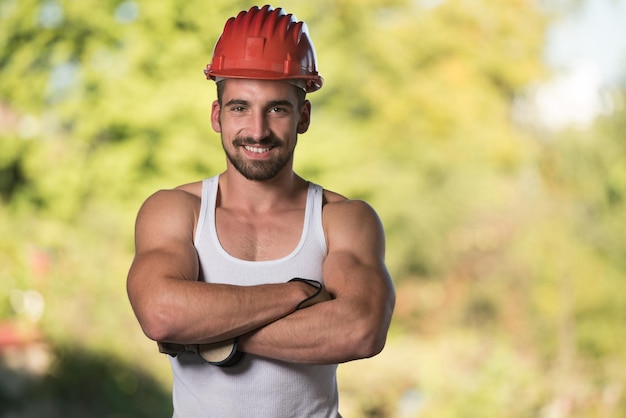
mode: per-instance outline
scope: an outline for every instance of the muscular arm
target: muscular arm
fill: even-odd
[[[296,312],[246,335],[240,338],[239,346],[242,351],[286,361],[304,363],[335,363],[373,356],[381,351],[384,345],[395,301],[395,293],[384,262],[384,233],[377,215],[366,203],[358,201],[341,201],[325,205],[324,221],[329,250],[323,268],[324,282],[333,299]]]
[[[193,240],[194,229],[199,209],[199,197],[181,190],[158,191],[144,203],[138,215],[136,225],[136,254],[128,275],[127,290],[130,301],[139,322],[147,336],[154,340],[185,344],[208,343],[228,339],[258,328],[291,313],[299,302],[314,293],[312,288],[306,284],[294,282],[290,283],[253,286],[240,286],[204,283],[198,281],[199,263]]]

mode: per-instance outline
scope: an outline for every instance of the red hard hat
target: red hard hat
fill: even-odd
[[[222,34],[215,45],[212,61],[204,71],[207,79],[226,78],[241,78],[271,80],[304,80],[306,92],[312,92],[321,88],[323,80],[317,71],[315,50],[309,37],[305,22],[298,22],[292,14],[286,14],[282,8],[274,9],[267,5],[262,8],[253,7],[247,12],[242,10],[237,17],[232,17],[227,21]]]

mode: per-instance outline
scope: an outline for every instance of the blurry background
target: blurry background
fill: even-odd
[[[300,140],[296,163],[298,173],[335,191],[371,202],[382,217],[388,235],[388,261],[397,289],[397,309],[386,349],[377,357],[340,366],[341,408],[345,417],[521,417],[626,417],[626,112],[624,104],[626,81],[626,6],[623,0],[320,0],[308,2],[285,0],[279,5],[308,23],[326,85],[313,95],[313,127]],[[209,112],[216,88],[202,74],[226,19],[253,4],[249,1],[217,0],[99,0],[0,0],[0,417],[171,417],[169,364],[139,329],[126,297],[125,278],[133,253],[133,222],[139,206],[151,192],[214,175],[225,167],[219,137],[210,130]]]

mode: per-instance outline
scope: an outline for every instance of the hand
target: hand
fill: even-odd
[[[175,357],[179,354],[186,352],[187,350],[185,345],[181,344],[165,342],[158,341],[157,343],[160,353],[168,354],[173,357]]]
[[[302,309],[316,304],[322,302],[327,301],[332,299],[332,297],[323,286],[319,281],[311,280],[309,279],[295,278],[288,281],[290,282],[307,284],[307,286],[303,286],[308,295],[309,295],[296,306],[296,310]]]
[[[197,354],[210,364],[222,367],[228,367],[237,363],[242,358],[242,353],[237,350],[237,338],[214,343],[198,344],[181,344],[161,342],[157,342],[160,352],[175,357],[179,354],[187,352],[191,352]]]
[[[237,338],[236,338],[214,343],[200,344],[197,346],[198,353],[204,360],[211,364],[222,367],[228,367],[237,363],[241,358],[242,353],[237,351]]]

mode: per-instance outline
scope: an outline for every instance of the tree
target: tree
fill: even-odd
[[[417,376],[403,366],[400,376],[374,370],[382,389],[380,398],[359,399],[362,415],[391,414],[403,389],[423,388],[433,401],[426,416],[458,416],[460,410],[528,417],[544,407],[554,394],[546,377],[554,371],[543,366],[558,357],[558,331],[573,349],[573,359],[596,365],[576,382],[596,379],[607,387],[620,378],[618,348],[624,344],[602,324],[623,325],[620,277],[624,270],[624,234],[623,112],[597,126],[595,142],[573,136],[547,144],[539,143],[509,120],[512,101],[528,82],[542,76],[541,51],[546,20],[527,0],[497,1],[323,0],[313,2],[285,0],[283,7],[308,23],[325,86],[309,97],[313,104],[313,126],[299,141],[295,167],[304,176],[348,196],[367,199],[380,213],[388,233],[388,263],[403,299],[393,329],[405,336],[420,332],[420,349],[387,347],[426,368]],[[224,168],[219,137],[210,130],[209,111],[215,88],[202,74],[226,18],[251,5],[247,1],[138,1],[0,0],[0,318],[24,321],[9,302],[11,290],[37,289],[46,300],[46,312],[38,325],[56,346],[77,345],[94,352],[111,352],[122,359],[164,366],[154,347],[141,333],[125,300],[124,279],[132,254],[132,224],[139,205],[153,191],[206,177]],[[565,316],[556,308],[569,283],[577,284]],[[619,367],[603,373],[606,359]],[[451,368],[455,368],[455,379],[442,379]],[[520,361],[528,367],[521,375],[516,368]]]

